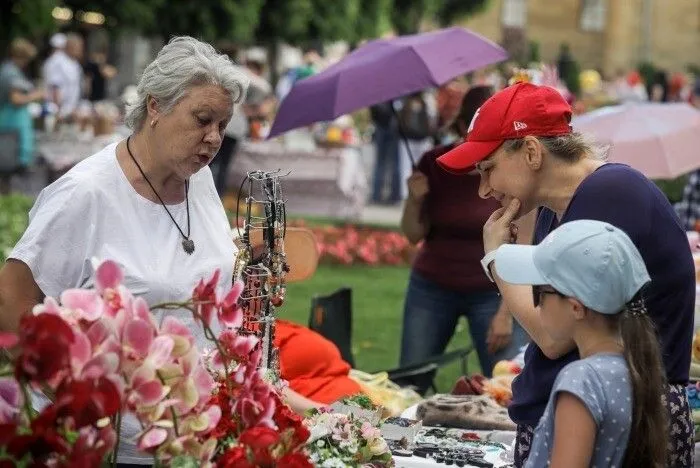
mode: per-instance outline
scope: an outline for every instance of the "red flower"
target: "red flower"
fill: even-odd
[[[256,468],[247,458],[247,452],[245,448],[241,446],[236,446],[236,447],[229,449],[221,455],[217,461],[217,468]]]
[[[15,374],[18,380],[27,380],[38,383],[44,383],[50,380],[60,371],[69,367],[70,363],[70,347],[74,339],[73,333],[69,325],[59,316],[52,314],[41,314],[37,315],[27,315],[21,320],[19,335],[21,353],[16,359]]]
[[[310,461],[307,456],[302,453],[296,452],[298,453],[293,453],[287,454],[278,460],[276,466],[280,468],[312,468],[314,465]]]
[[[290,443],[292,449],[293,449],[306,442],[311,434],[308,429],[303,423],[302,418],[293,411],[285,404],[283,404],[276,396],[276,408],[273,420],[278,427],[280,432],[283,433],[288,430],[291,431],[292,435]]]
[[[38,417],[31,422],[31,434],[16,435],[9,442],[6,447],[7,453],[18,459],[24,457],[27,453],[31,453],[34,461],[39,461],[48,456],[66,454],[69,452],[70,448],[66,441],[56,430],[55,409],[55,405],[50,405],[42,411]]]
[[[255,462],[257,466],[263,466],[270,465],[274,462],[269,450],[280,441],[280,434],[276,431],[270,428],[262,426],[257,426],[248,429],[243,432],[239,438],[239,443],[243,444],[251,448],[254,456]]]
[[[279,442],[280,438],[280,434],[276,431],[270,428],[261,426],[257,426],[248,429],[242,433],[239,439],[240,443],[244,444],[254,449],[259,448],[264,448],[266,449]]]
[[[65,463],[65,467],[78,468],[88,468],[101,466],[104,459],[107,453],[114,448],[116,441],[116,433],[110,425],[101,429],[97,429],[92,427],[82,429],[77,440],[74,445],[71,453]]]
[[[75,380],[63,385],[58,389],[56,403],[58,410],[58,415],[65,417],[69,416],[74,419],[76,428],[93,425],[100,419],[113,416],[119,411],[121,402],[119,391],[113,382],[104,376],[97,379]]]
[[[202,279],[195,288],[193,292],[193,302],[198,306],[197,310],[201,317],[205,325],[210,326],[213,314],[216,309],[217,300],[216,291],[220,274],[220,270],[217,269],[213,275],[206,284]]]

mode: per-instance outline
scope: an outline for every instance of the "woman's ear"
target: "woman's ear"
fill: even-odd
[[[149,95],[146,100],[146,106],[149,120],[157,119],[159,112],[159,108],[157,100],[153,97]]]
[[[524,155],[526,163],[532,170],[538,170],[542,168],[543,149],[541,144],[537,138],[532,136],[525,136],[524,139]]]

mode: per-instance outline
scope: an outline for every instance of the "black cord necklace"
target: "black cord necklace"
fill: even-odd
[[[131,151],[130,146],[130,135],[126,142],[127,151],[142,175],[160,202],[175,225],[182,236],[183,237],[182,244],[184,251],[188,254],[192,254],[195,249],[194,241],[190,239],[191,230],[190,229],[190,218],[188,194],[189,188],[189,181],[185,181],[185,191],[187,220],[187,234],[186,236],[178,224],[159,195],[154,187],[146,176],[144,172]]]

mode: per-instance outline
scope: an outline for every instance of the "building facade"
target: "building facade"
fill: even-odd
[[[596,68],[608,75],[613,75],[619,70],[629,69],[644,61],[669,71],[685,71],[688,65],[700,65],[700,0],[490,0],[484,10],[463,21],[462,25],[499,43],[508,43],[510,51],[514,39],[523,41],[522,47],[527,48],[530,42],[538,43],[541,60],[551,62],[556,60],[562,43],[568,44],[572,54],[583,68]]]

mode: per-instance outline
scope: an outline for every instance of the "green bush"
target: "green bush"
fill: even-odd
[[[688,175],[684,175],[675,179],[667,180],[655,180],[656,185],[662,190],[667,197],[671,203],[675,203],[681,200],[684,188],[686,184],[688,179]]]
[[[26,228],[28,224],[28,213],[33,203],[32,199],[28,197],[20,195],[9,195],[7,196],[0,196],[0,262],[4,262],[14,246],[18,241]]]

